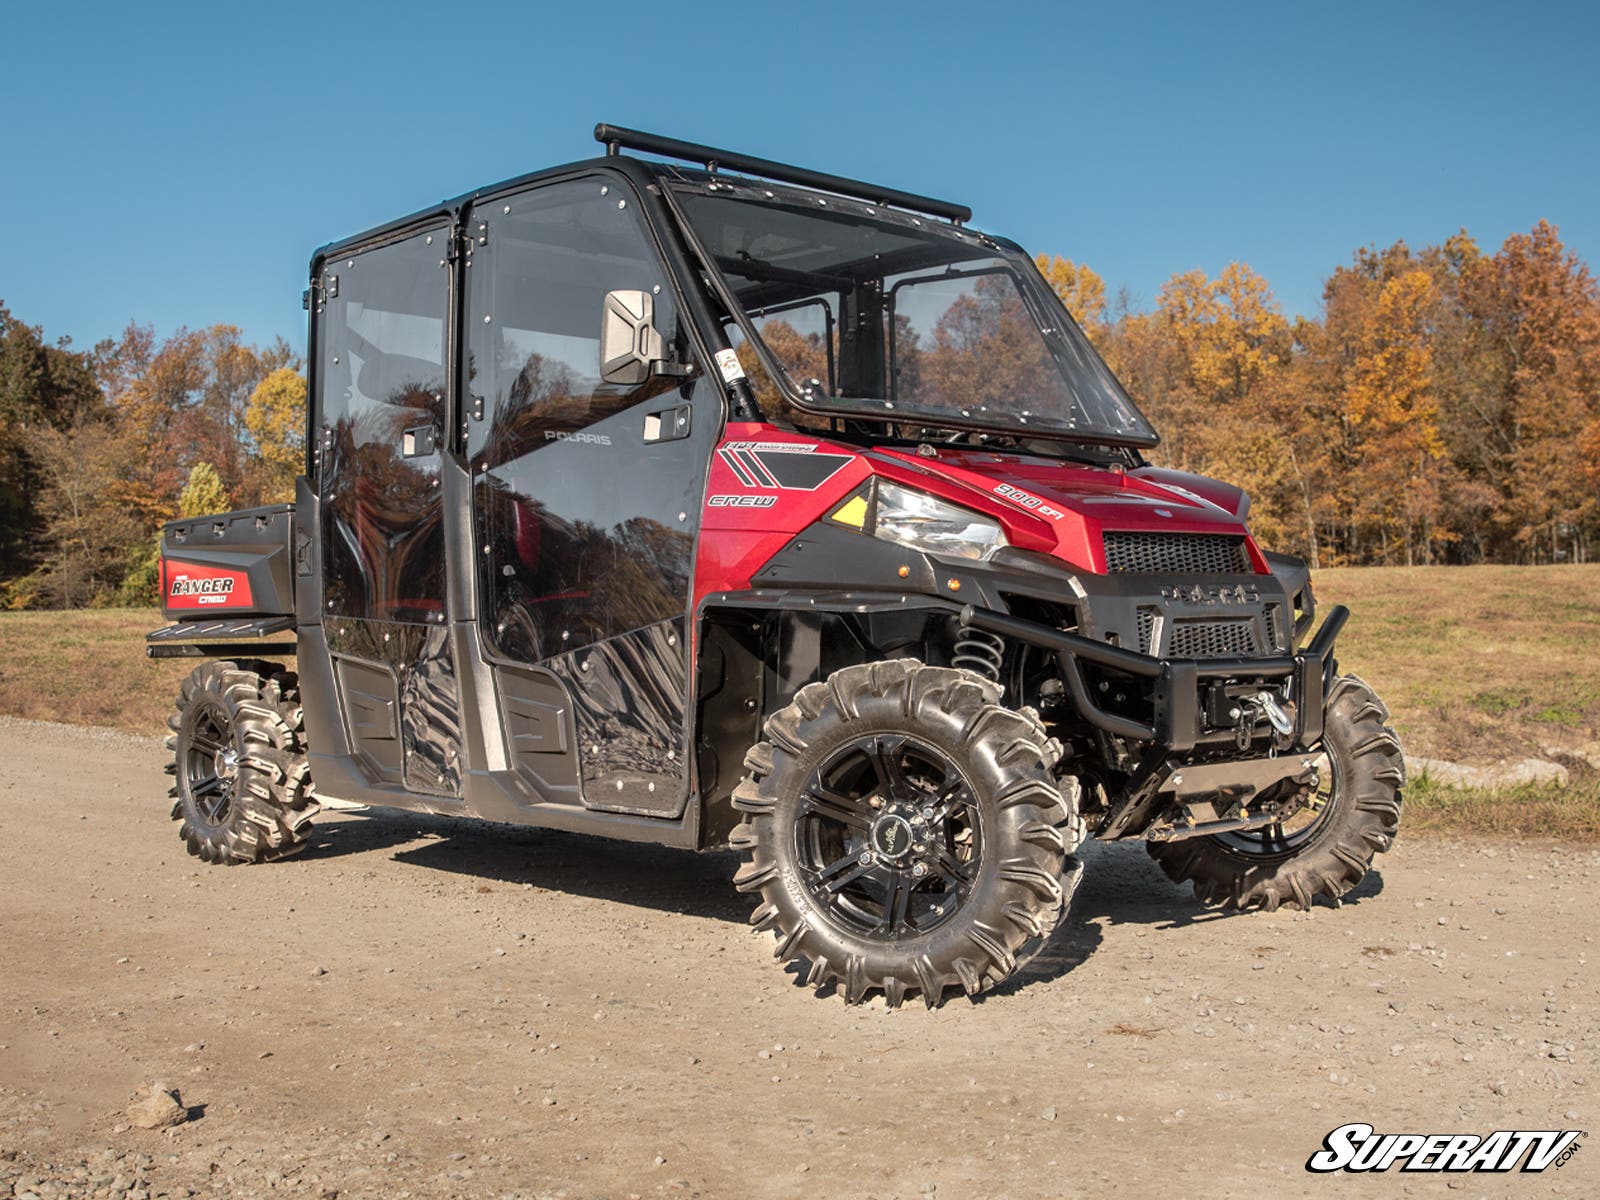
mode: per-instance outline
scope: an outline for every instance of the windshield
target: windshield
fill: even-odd
[[[977,429],[1130,445],[1155,445],[1157,436],[1024,253],[1009,244],[929,218],[831,195],[716,179],[675,185],[675,193],[695,233],[738,303],[746,320],[729,333],[760,400],[820,415],[890,420],[903,425]]]

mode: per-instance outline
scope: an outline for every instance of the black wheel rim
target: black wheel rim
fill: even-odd
[[[887,943],[920,936],[951,920],[970,895],[982,866],[983,824],[975,793],[959,767],[946,754],[907,734],[868,734],[836,750],[812,773],[802,793],[795,829],[800,876],[813,901],[833,922],[850,932]]]
[[[241,752],[235,737],[231,718],[223,706],[207,702],[194,712],[182,759],[181,788],[194,817],[206,830],[215,831],[225,826],[232,812]]]
[[[1291,857],[1320,835],[1331,819],[1338,793],[1338,767],[1333,756],[1325,751],[1314,760],[1318,775],[1318,783],[1303,806],[1285,819],[1259,828],[1216,835],[1216,840],[1238,853],[1264,859],[1282,859]]]

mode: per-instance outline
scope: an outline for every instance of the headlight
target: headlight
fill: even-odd
[[[939,557],[986,561],[1008,544],[998,523],[974,512],[914,490],[879,479],[873,521],[873,537]]]

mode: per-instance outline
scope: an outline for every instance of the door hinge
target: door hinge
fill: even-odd
[[[339,276],[331,272],[325,272],[320,276],[311,280],[310,285],[302,294],[302,306],[309,312],[315,304],[315,312],[322,313],[327,301],[339,295]]]
[[[476,248],[487,246],[489,238],[488,221],[474,220],[468,226],[458,230],[451,236],[448,261],[452,263],[464,260],[469,267]]]

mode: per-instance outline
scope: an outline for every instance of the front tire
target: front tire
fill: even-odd
[[[1284,904],[1308,910],[1318,896],[1335,902],[1365,878],[1377,853],[1390,849],[1400,823],[1404,764],[1397,735],[1387,725],[1388,711],[1369,686],[1353,675],[1336,678],[1325,705],[1322,772],[1324,777],[1308,822],[1293,830],[1273,825],[1257,832],[1189,839],[1166,843],[1147,842],[1149,852],[1173,882],[1192,882],[1200,902],[1235,909],[1258,907],[1270,912]]]
[[[761,898],[750,922],[777,935],[775,958],[808,965],[808,984],[838,983],[848,1004],[879,988],[892,1008],[917,991],[931,1009],[952,985],[973,996],[1007,979],[1042,949],[1060,921],[1082,872],[1076,853],[1083,838],[1076,779],[1058,784],[1049,771],[1061,754],[1034,714],[1002,708],[999,686],[968,672],[896,660],[847,668],[804,688],[765,724],[766,737],[745,758],[749,776],[734,790],[733,806],[746,815],[729,842],[744,857],[734,885]]]
[[[303,848],[317,804],[312,797],[296,675],[269,663],[217,661],[199,665],[182,683],[166,747],[174,754],[166,769],[173,777],[171,818],[180,822],[179,835],[189,853],[209,863],[222,865],[282,858]]]

